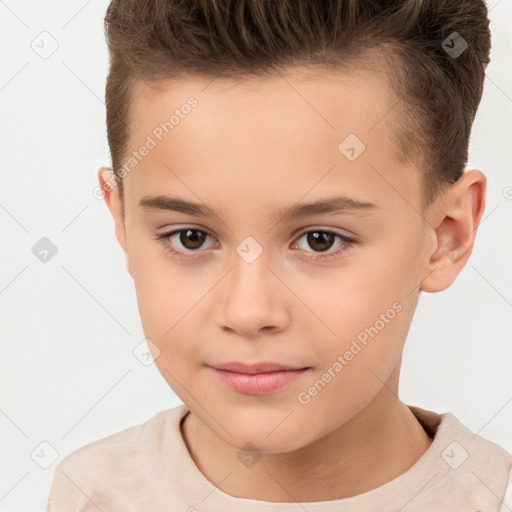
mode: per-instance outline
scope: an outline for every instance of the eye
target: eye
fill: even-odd
[[[173,254],[182,258],[193,258],[196,256],[192,253],[198,252],[197,249],[201,247],[207,237],[213,237],[205,231],[194,228],[186,228],[164,233],[156,236],[157,240],[161,242],[165,249]],[[178,246],[178,250],[174,248]],[[181,247],[184,247],[184,251]]]
[[[199,249],[203,247],[205,240],[215,237],[207,232],[193,227],[188,227],[156,235],[156,239],[163,245],[165,249],[175,256],[179,258],[193,259],[200,256],[194,253],[200,253]],[[347,250],[355,244],[355,240],[344,235],[333,231],[318,229],[305,232],[299,237],[298,241],[292,244],[292,248],[298,248],[300,239],[305,237],[306,243],[317,252],[310,253],[307,257],[314,260],[322,260],[334,258]],[[339,243],[337,249],[333,251],[328,252],[337,239]],[[219,246],[215,242],[212,247]],[[299,248],[308,253],[307,249]]]
[[[337,232],[318,229],[305,232],[299,238],[299,242],[304,236],[307,244],[316,251],[321,251],[311,253],[311,255],[306,257],[316,260],[321,260],[334,258],[347,250],[355,244],[355,240]],[[326,253],[332,246],[336,240],[340,241],[336,250]],[[294,248],[301,245],[296,241],[292,246]]]

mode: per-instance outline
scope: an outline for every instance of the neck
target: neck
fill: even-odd
[[[310,444],[292,452],[265,454],[251,469],[243,465],[237,457],[238,448],[229,445],[219,438],[191,412],[186,417],[182,424],[182,434],[192,459],[203,474],[207,478],[223,492],[236,497],[275,502],[297,502],[325,501],[345,498],[364,493],[381,486],[405,472],[426,452],[432,441],[408,407],[400,401],[392,388],[384,385],[371,402],[355,416],[334,431]]]

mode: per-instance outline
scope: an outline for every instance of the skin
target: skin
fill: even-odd
[[[128,271],[134,280],[144,333],[160,350],[153,349],[159,371],[191,412],[181,426],[184,439],[197,468],[220,490],[232,496],[276,502],[311,502],[349,497],[374,489],[404,473],[425,453],[432,441],[397,394],[403,346],[421,292],[440,292],[451,285],[468,260],[484,206],[486,178],[479,170],[468,171],[427,210],[422,212],[421,170],[412,163],[400,163],[395,157],[390,138],[393,115],[387,115],[395,102],[385,77],[377,72],[325,73],[300,68],[262,81],[188,78],[165,83],[157,90],[138,82],[132,104],[133,122],[128,154],[143,145],[149,133],[193,95],[199,103],[124,179],[125,214],[108,170],[101,168],[97,177],[114,220],[116,236],[127,257]],[[290,385],[265,395],[241,394],[224,385],[208,366],[229,361],[255,362],[270,361],[310,369]],[[372,325],[397,301],[402,309],[307,405],[299,402],[298,395],[319,379],[365,328]],[[271,215],[274,210],[328,197],[334,193],[377,204],[378,209],[314,215],[277,224]],[[138,202],[148,194],[174,196],[208,205],[218,212],[218,217],[196,217],[179,212],[142,210]],[[329,260],[315,261],[312,257],[322,252],[303,235],[316,229],[351,236],[357,241]],[[202,246],[184,245],[176,234],[168,244],[197,259],[180,259],[168,252],[155,236],[178,228],[203,229],[209,233]],[[367,146],[355,161],[348,161],[337,146],[351,132]],[[235,251],[247,235],[254,238],[264,251],[250,265]],[[263,456],[250,468],[236,455],[250,441]],[[344,243],[335,238],[325,251],[332,254]]]

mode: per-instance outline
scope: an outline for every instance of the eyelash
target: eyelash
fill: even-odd
[[[323,261],[335,258],[349,249],[357,243],[355,240],[339,233],[334,231],[322,229],[310,229],[310,230],[302,232],[297,239],[298,240],[307,234],[316,232],[332,234],[344,243],[336,250],[326,255],[322,253],[309,253],[314,255],[307,258],[317,261]],[[205,230],[192,227],[191,226],[156,235],[156,240],[160,242],[167,251],[171,253],[175,257],[181,259],[185,258],[191,260],[197,259],[202,256],[197,256],[193,253],[201,252],[199,250],[188,253],[174,249],[169,243],[169,238],[174,235],[188,230],[195,231],[205,234],[213,238],[216,238]]]

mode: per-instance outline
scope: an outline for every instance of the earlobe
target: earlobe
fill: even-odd
[[[486,178],[479,170],[466,171],[452,186],[437,209],[437,219],[435,231],[435,247],[427,262],[424,275],[426,276],[420,286],[420,290],[430,292],[436,292],[444,290],[452,284],[467,262],[471,254],[478,226],[485,207]]]
[[[131,277],[133,278],[133,275],[131,270],[130,261],[128,253],[125,253],[126,257],[126,264],[127,270]]]

